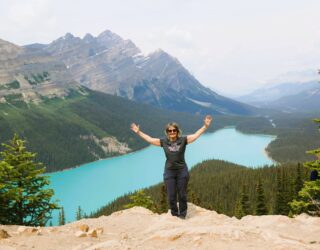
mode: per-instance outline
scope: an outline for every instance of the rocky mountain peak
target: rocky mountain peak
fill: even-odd
[[[163,50],[159,48],[158,49],[154,51],[149,54],[150,57],[154,57],[167,56],[171,57],[168,53]]]
[[[161,49],[157,49],[157,50],[153,52],[148,55],[151,58],[149,59],[158,60],[163,61],[161,60],[171,61],[182,66],[180,62],[179,63],[178,59],[172,56],[163,50]]]
[[[137,48],[136,45],[131,41],[133,40],[128,39],[126,40],[124,40],[124,45],[128,48]]]
[[[0,40],[0,60],[5,60],[10,59],[16,57],[19,52],[22,51],[22,47],[20,47],[14,44],[1,39]]]
[[[78,37],[73,36],[71,33],[66,33],[65,35],[55,40],[50,44],[52,45],[57,46],[73,46],[81,42],[81,39]]]
[[[53,54],[60,53],[62,53],[67,50],[71,50],[75,47],[77,47],[81,46],[82,42],[81,38],[73,36],[71,33],[67,33],[66,35],[55,40],[44,49]]]
[[[68,32],[68,33],[65,34],[63,38],[66,39],[66,40],[75,38],[72,34]]]
[[[89,33],[87,33],[83,38],[82,40],[87,43],[91,43],[90,42],[94,41],[95,38]]]
[[[111,47],[124,41],[121,37],[114,33],[109,30],[106,30],[97,36],[97,38],[96,38],[99,43],[102,43],[108,47]]]
[[[119,37],[119,36],[109,30],[106,30],[102,32],[97,36],[100,37],[111,37],[115,36]]]
[[[124,40],[121,46],[122,46],[123,49],[125,53],[129,56],[134,56],[141,53],[140,49],[130,40],[128,39],[129,40]]]

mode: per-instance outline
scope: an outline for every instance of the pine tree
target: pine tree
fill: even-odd
[[[6,224],[13,224],[33,226],[37,226],[44,225],[51,217],[51,210],[58,209],[58,205],[50,200],[54,193],[52,189],[45,189],[49,184],[49,177],[43,175],[45,168],[41,163],[35,162],[36,153],[27,152],[25,145],[25,141],[21,139],[15,134],[12,140],[9,141],[8,144],[2,144],[4,151],[0,153],[2,158],[2,161],[0,165],[1,170],[0,179],[1,186],[0,197],[1,206],[0,207],[1,223]]]
[[[166,188],[164,184],[162,184],[161,189],[161,196],[160,203],[158,211],[160,213],[166,213],[168,210],[168,204],[167,199]]]
[[[234,214],[236,218],[241,219],[244,215],[245,217],[245,215],[242,209],[241,203],[241,199],[238,199],[234,210]]]
[[[281,170],[279,169],[277,169],[276,181],[277,185],[276,194],[275,203],[274,214],[281,214],[282,209],[281,207],[283,199],[283,192],[281,178]]]
[[[61,211],[59,213],[59,225],[62,226],[60,225],[65,225],[66,220],[65,219],[65,214],[64,209],[65,208],[61,207]]]
[[[292,210],[294,214],[298,214],[302,212],[305,212],[311,215],[320,216],[320,179],[313,181],[305,181],[303,187],[298,194],[298,198],[293,200],[290,204]],[[316,170],[320,174],[320,148],[306,152],[310,154],[314,154],[317,158],[317,160],[305,162],[304,166],[311,170]],[[320,119],[313,120],[320,125]]]
[[[248,192],[247,187],[246,185],[243,185],[242,190],[240,201],[241,208],[243,215],[243,216],[251,214],[250,211],[250,204]]]
[[[194,204],[198,206],[201,206],[201,200],[194,191],[191,187],[191,185],[188,185],[187,190],[188,197],[188,201],[189,201]]]
[[[83,212],[80,206],[79,205],[76,213],[76,220],[79,220],[83,218]]]
[[[130,208],[135,206],[139,206],[144,207],[153,211],[155,211],[155,208],[154,203],[151,198],[150,196],[146,195],[146,194],[143,189],[136,191],[132,196],[131,194],[130,199],[132,202],[124,206],[124,208]]]
[[[0,164],[0,224],[12,224],[11,221],[12,219],[10,215],[10,210],[14,204],[14,202],[17,196],[18,190],[18,188],[14,185],[12,173],[12,168],[14,168],[5,162],[1,161]]]
[[[303,187],[303,183],[301,169],[301,165],[302,164],[298,163],[297,170],[297,175],[295,181],[295,191],[294,198],[297,198],[299,192],[302,188]]]
[[[256,203],[255,214],[258,215],[264,215],[268,214],[268,210],[267,210],[265,198],[263,186],[261,181],[259,177],[258,183],[256,189]]]
[[[288,215],[289,211],[288,200],[286,189],[284,171],[283,169],[279,168],[277,171],[277,181],[276,179],[277,185],[275,202],[275,206],[274,213],[278,215]]]

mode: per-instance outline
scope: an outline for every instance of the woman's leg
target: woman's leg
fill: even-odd
[[[177,185],[179,200],[179,217],[184,218],[186,217],[187,213],[187,187],[189,179],[189,173],[187,168],[186,168],[182,170],[179,170],[179,172],[177,180]]]
[[[318,171],[316,170],[312,170],[310,174],[310,181],[317,181],[315,180],[319,179]]]
[[[166,187],[167,192],[167,196],[171,213],[174,216],[178,216],[179,214],[177,204],[177,187],[176,189],[177,184],[177,180],[176,175],[172,172],[171,174],[171,171],[166,171],[164,175],[164,180]]]

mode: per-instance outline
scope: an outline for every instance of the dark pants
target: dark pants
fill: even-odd
[[[186,168],[175,170],[171,170],[165,169],[164,177],[164,181],[166,186],[167,192],[167,196],[171,213],[174,216],[185,217],[187,213],[187,186],[189,179],[189,174],[187,166]],[[178,210],[177,201],[177,196],[178,194],[179,208]]]
[[[310,174],[310,181],[317,181],[315,180],[320,179],[319,175],[317,170],[312,170]]]

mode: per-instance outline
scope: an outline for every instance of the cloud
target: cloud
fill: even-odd
[[[172,27],[172,28],[164,32],[164,34],[165,38],[168,43],[172,43],[175,46],[181,48],[181,47],[185,48],[189,48],[194,46],[192,38],[191,32],[185,29],[180,28],[176,27]]]
[[[257,86],[287,72],[298,71],[320,67],[320,17],[319,13],[320,2],[316,0],[301,1],[295,0],[281,0],[260,1],[246,0],[241,1],[231,0],[222,1],[214,0],[204,0],[200,1],[190,0],[185,1],[179,0],[122,0],[118,1],[104,0],[80,0],[76,2],[68,0],[0,0],[0,38],[22,45],[35,42],[48,43],[69,31],[77,36],[82,36],[87,33],[98,34],[104,30],[109,29],[126,39],[130,39],[145,53],[149,53],[159,48],[163,49],[175,57],[203,84],[213,88],[241,92]]]
[[[26,43],[22,41],[36,41],[40,42],[45,40],[52,29],[54,29],[58,24],[55,16],[52,11],[52,7],[54,2],[51,0],[30,0],[26,1],[20,0],[16,0],[12,1],[8,1],[1,13],[1,20],[5,19],[6,25],[2,25],[0,29],[1,34],[9,37],[13,36],[16,38],[12,41],[21,45]]]

